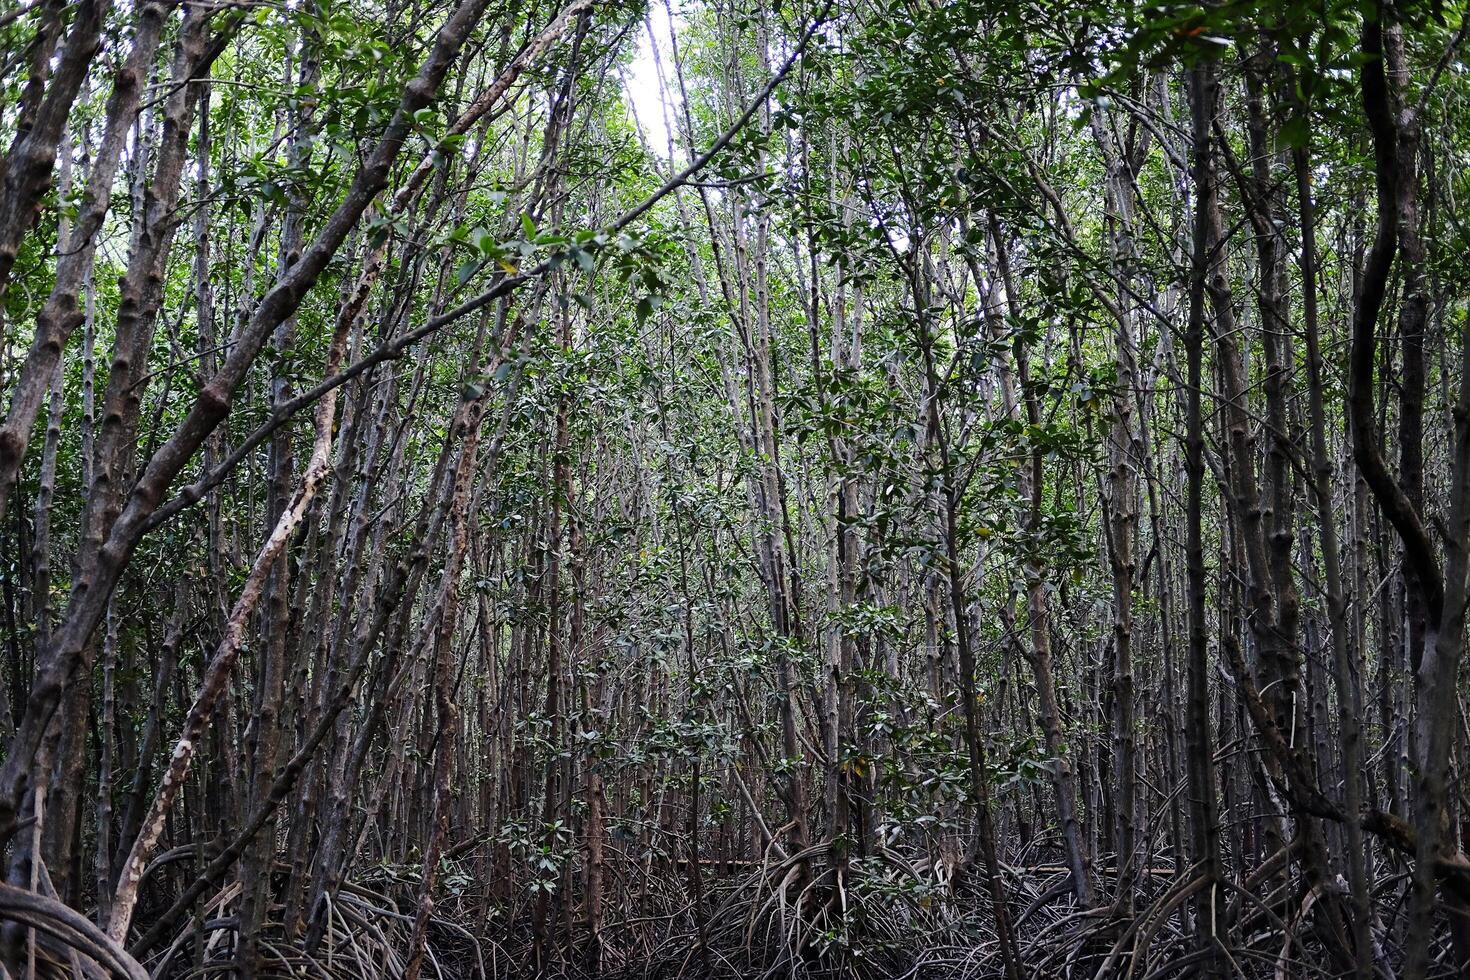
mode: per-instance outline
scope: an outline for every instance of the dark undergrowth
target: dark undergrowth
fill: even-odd
[[[495,899],[471,886],[441,898],[431,919],[424,975],[452,980],[500,977],[546,980],[650,980],[801,977],[816,980],[899,978],[999,978],[1005,976],[987,885],[974,867],[918,864],[884,850],[859,861],[835,862],[820,845],[735,875],[707,875],[697,912],[688,877],[671,868],[634,868],[637,912],[609,907],[594,932],[581,905],[553,898],[539,908],[534,898]],[[1064,867],[1042,865],[1004,869],[1023,977],[1158,980],[1197,976],[1209,955],[1218,955],[1229,976],[1255,978],[1334,977],[1352,968],[1340,928],[1346,898],[1335,889],[1304,889],[1290,879],[1230,883],[1217,889],[1212,904],[1203,878],[1154,868],[1140,877],[1131,910],[1105,897],[1092,909],[1077,907]],[[289,931],[277,916],[260,937],[268,976],[346,980],[395,980],[404,973],[418,895],[417,868],[382,866],[344,886],[323,913],[329,919],[316,948],[307,949],[300,926]],[[234,976],[238,888],[231,885],[202,904],[198,915],[142,964],[155,980],[202,980]],[[1396,902],[1385,888],[1373,955],[1379,971],[1395,971],[1401,952],[1392,941]],[[42,943],[37,974],[70,978],[73,966],[52,937]],[[1212,908],[1230,942],[1212,950],[1200,947],[1193,917]],[[1438,976],[1453,976],[1446,949],[1435,948]]]

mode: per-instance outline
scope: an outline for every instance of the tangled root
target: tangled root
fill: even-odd
[[[0,883],[0,920],[24,927],[34,939],[35,945],[25,953],[28,971],[31,957],[35,957],[34,972],[38,975],[71,976],[80,975],[90,978],[117,978],[121,980],[147,980],[148,975],[141,965],[86,917],[53,898]]]

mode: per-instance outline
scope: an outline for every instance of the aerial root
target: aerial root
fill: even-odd
[[[48,963],[44,966],[38,961],[37,972],[54,972],[59,976],[71,976],[73,964],[89,979],[118,978],[125,980],[146,980],[148,974],[131,956],[86,917],[53,898],[0,882],[0,920],[18,924],[34,931],[38,948]]]
[[[991,980],[1004,974],[988,886],[977,873],[955,873],[881,849],[859,858],[824,843],[752,865],[744,874],[707,876],[698,907],[686,877],[672,867],[632,862],[611,865],[608,912],[599,925],[596,956],[575,941],[537,941],[529,888],[446,893],[431,922],[425,976],[441,980],[534,976],[541,980],[618,980],[744,978],[823,980]],[[1219,881],[1214,890],[1196,867],[1140,877],[1131,902],[1118,902],[1104,879],[1098,882],[1099,905],[1080,907],[1066,874],[1049,865],[1003,868],[1020,958],[1027,977],[1064,977],[1070,980],[1163,980],[1186,976],[1208,955],[1225,958],[1236,975],[1258,980],[1328,976],[1344,954],[1323,910],[1344,900],[1338,882],[1306,887],[1282,865],[1278,877]],[[258,939],[265,976],[337,980],[398,980],[405,968],[413,921],[417,869],[379,866],[345,885],[320,911],[327,917],[319,946],[308,952],[278,904]],[[41,976],[173,980],[220,980],[231,975],[239,941],[240,886],[235,882],[201,903],[194,919],[148,962],[146,973],[88,923],[45,899],[10,889],[0,891],[0,912],[14,923],[35,928],[50,959],[36,969]],[[583,910],[561,907],[562,889],[550,905],[548,935],[576,936]],[[1199,948],[1197,916],[1214,913],[1226,939],[1211,949]],[[1380,895],[1380,912],[1391,916],[1392,887]],[[65,957],[74,953],[82,969],[70,970]]]

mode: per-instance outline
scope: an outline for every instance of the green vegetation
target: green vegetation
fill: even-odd
[[[1470,235],[1465,11],[1417,0],[1165,4],[971,0],[572,0],[0,1],[0,852],[0,977],[499,977],[1441,977],[1470,975],[1469,734],[1460,709],[1470,575]]]

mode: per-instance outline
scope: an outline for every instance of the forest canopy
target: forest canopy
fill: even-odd
[[[1470,255],[1467,10],[1439,1],[729,0],[0,0],[0,978],[312,977],[393,980],[508,977],[1405,978],[1470,976],[1470,728],[1462,706],[1470,571]]]

